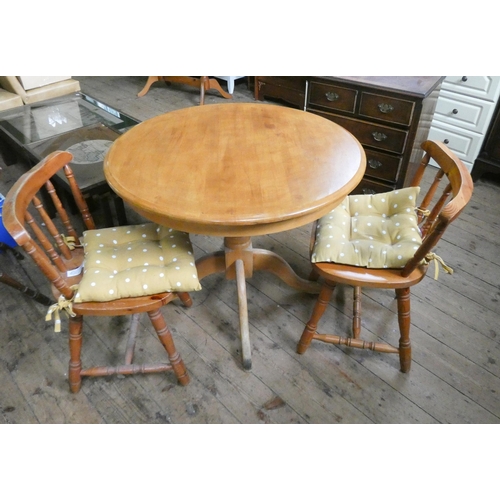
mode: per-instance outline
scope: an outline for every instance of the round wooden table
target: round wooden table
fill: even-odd
[[[251,237],[288,230],[314,221],[330,211],[357,186],[364,174],[366,161],[364,152],[358,141],[342,127],[314,114],[275,105],[251,103],[226,103],[186,108],[161,115],[140,123],[114,141],[104,161],[104,174],[111,188],[140,214],[152,221],[186,232],[224,237],[224,250],[198,259],[196,263],[200,279],[215,272],[225,272],[227,278],[237,280],[243,365],[248,371],[251,367],[251,360],[245,278],[251,277],[254,270],[265,270],[274,273],[292,287],[314,293],[318,291],[317,284],[298,277],[284,259],[270,251],[252,248]]]

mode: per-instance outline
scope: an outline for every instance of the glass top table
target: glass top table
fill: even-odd
[[[33,145],[61,134],[98,124],[104,125],[120,134],[137,124],[139,121],[107,105],[88,95],[78,92],[60,97],[18,107],[0,113],[0,129],[18,143],[27,146]]]
[[[73,154],[74,158],[70,165],[84,195],[100,195],[112,192],[103,175],[103,161],[109,147],[117,137],[140,122],[136,119],[84,93],[78,92],[60,97],[14,108],[0,113],[0,139],[31,165],[40,161],[49,154],[57,150],[65,150]],[[61,187],[69,189],[65,175],[58,174]],[[117,207],[115,198],[118,219],[124,217],[123,207]]]

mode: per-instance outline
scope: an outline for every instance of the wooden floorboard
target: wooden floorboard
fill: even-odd
[[[433,278],[433,267],[421,283],[412,289],[412,327],[413,359],[411,373],[401,374],[397,356],[315,343],[301,356],[294,350],[314,304],[315,296],[297,292],[272,275],[257,271],[247,286],[253,370],[245,373],[241,367],[236,286],[221,276],[209,276],[202,281],[203,289],[194,294],[191,309],[174,302],[162,308],[192,380],[187,387],[178,386],[172,373],[139,376],[84,379],[80,394],[70,394],[67,383],[68,357],[66,319],[61,333],[54,333],[52,324],[44,321],[46,308],[5,285],[0,285],[0,423],[195,423],[199,424],[410,423],[500,423],[500,339],[499,332],[500,264],[498,260],[500,208],[500,182],[486,176],[476,184],[472,201],[435,250],[455,272],[449,276],[441,268],[437,282]],[[77,77],[84,91],[140,120],[183,107],[199,105],[199,91],[190,87],[155,83],[143,98],[136,97],[147,77],[108,77]],[[367,290],[363,295],[363,334],[369,342],[378,339],[398,343],[395,295],[391,291]],[[119,360],[115,346],[123,347],[128,319],[89,318],[84,325],[84,361]],[[283,256],[298,273],[306,277],[309,271],[308,249],[311,225],[291,231],[254,238],[254,246],[272,250]],[[338,286],[321,324],[338,332],[348,332],[351,324],[351,289]],[[0,254],[0,266],[18,279],[50,296],[49,287],[27,258],[19,264]],[[157,360],[166,359],[146,315],[139,324],[140,357],[150,354]],[[222,239],[192,234],[196,257],[221,248]],[[19,163],[9,166],[1,165],[0,190],[4,195],[25,167]],[[253,95],[244,79],[237,81],[233,102],[253,102]],[[205,96],[205,104],[231,103],[212,90]],[[127,214],[132,223],[143,221],[127,207]]]

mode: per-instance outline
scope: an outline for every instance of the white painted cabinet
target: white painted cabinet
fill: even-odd
[[[479,152],[500,94],[500,77],[492,76],[447,76],[443,82],[437,103],[428,138],[444,142],[464,163],[470,171]]]
[[[242,78],[244,78],[244,76],[216,76],[216,78],[218,78],[222,79],[226,81],[228,86],[228,92],[229,94],[233,94],[234,90],[235,80]]]

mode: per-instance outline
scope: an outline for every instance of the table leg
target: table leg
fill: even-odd
[[[245,270],[243,260],[239,259],[235,261],[236,276],[238,297],[241,346],[242,361],[243,367],[246,371],[250,371],[252,366],[250,341],[249,334],[248,309],[247,304],[246,285]]]
[[[254,270],[258,270],[270,272],[274,274],[291,287],[298,290],[308,293],[319,294],[321,287],[318,283],[304,279],[298,276],[287,262],[283,258],[271,251],[260,249],[253,249],[253,260]]]
[[[237,284],[239,319],[239,326],[241,342],[242,363],[244,370],[251,371],[251,354],[246,287],[246,278],[252,277],[254,269],[273,273],[292,288],[309,293],[320,293],[320,284],[299,277],[283,258],[271,251],[260,249],[252,249],[251,237],[225,237],[224,242],[224,251],[219,251],[202,257],[196,261],[198,276],[200,280],[209,275],[216,273],[225,272],[226,279],[235,279]]]
[[[232,99],[233,96],[229,93],[223,90],[218,81],[214,78],[210,78],[207,76],[203,76],[199,78],[186,76],[149,76],[144,88],[138,93],[138,97],[144,96],[149,90],[153,83],[163,80],[167,83],[180,83],[200,88],[200,104],[203,105],[206,91],[211,90],[217,90],[225,99]]]
[[[225,251],[220,251],[210,254],[208,254],[200,258],[196,262],[196,266],[198,277],[200,280],[207,276],[212,274],[224,272],[226,268],[225,263]]]
[[[138,97],[141,97],[145,95],[149,90],[152,84],[163,79],[162,78],[161,76],[148,76],[148,79],[143,89],[138,93]]]

